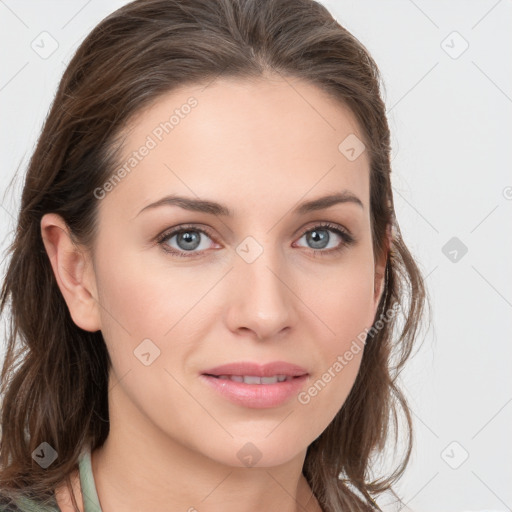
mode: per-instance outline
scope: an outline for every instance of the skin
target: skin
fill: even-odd
[[[366,151],[350,162],[337,147],[351,133],[363,138],[352,113],[313,85],[294,79],[269,76],[253,81],[222,79],[207,86],[186,87],[164,95],[127,125],[124,154],[127,158],[168,115],[193,95],[199,103],[99,204],[99,232],[92,251],[72,245],[65,222],[55,214],[46,214],[41,221],[42,236],[60,289],[76,324],[87,331],[101,330],[112,360],[109,391],[110,433],[104,445],[92,453],[92,468],[103,512],[153,510],[245,512],[260,510],[288,512],[321,510],[302,473],[307,447],[325,430],[345,401],[359,369],[362,350],[306,405],[294,398],[275,408],[256,409],[237,405],[220,396],[199,380],[199,374],[208,368],[233,361],[287,361],[305,367],[310,374],[303,390],[319,379],[365,328],[371,328],[382,291],[386,254],[377,262],[372,251],[369,202],[369,162]],[[212,237],[194,232],[202,239],[192,258],[168,255],[153,239],[162,232],[184,224],[210,228]],[[188,211],[174,205],[140,211],[143,207],[171,193],[221,202],[234,211],[234,218]],[[332,231],[324,254],[313,255],[314,242],[303,235],[326,220],[349,231],[357,241],[338,252],[326,252],[345,243]],[[361,200],[363,207],[349,201],[302,215],[291,213],[298,203],[347,189]],[[134,349],[147,337],[160,349],[160,356],[147,366],[134,356]],[[263,248],[263,253],[249,265],[235,249],[249,235]],[[245,466],[236,453],[249,441],[261,452],[261,459],[252,467]],[[175,236],[167,240],[167,246],[184,253],[187,246]],[[63,510],[71,510],[68,493],[59,487],[59,504]]]

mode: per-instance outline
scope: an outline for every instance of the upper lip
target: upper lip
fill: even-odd
[[[297,365],[281,361],[276,361],[265,364],[261,364],[253,362],[235,362],[214,367],[203,372],[204,375],[213,375],[217,376],[224,375],[249,376],[270,377],[275,375],[296,376],[300,376],[308,374],[307,370]]]

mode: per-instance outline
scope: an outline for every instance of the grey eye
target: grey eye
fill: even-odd
[[[317,249],[321,249],[325,248],[328,243],[330,239],[330,236],[327,229],[315,229],[305,234],[307,241],[313,243],[312,248]]]
[[[180,249],[185,250],[192,250],[197,248],[200,242],[201,235],[196,231],[190,230],[179,233],[175,235],[176,237],[177,243]]]

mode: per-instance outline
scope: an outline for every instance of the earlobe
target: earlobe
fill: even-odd
[[[68,307],[71,316],[75,324],[82,329],[93,332],[97,331],[101,328],[99,310],[96,291],[94,271],[88,253],[77,245],[72,239],[67,225],[60,215],[50,213],[43,216],[41,220],[41,236],[59,288]]]

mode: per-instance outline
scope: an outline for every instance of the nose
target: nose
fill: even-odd
[[[242,256],[235,255],[234,268],[230,275],[227,321],[231,331],[241,334],[249,330],[258,340],[273,339],[291,328],[296,320],[296,303],[297,299],[293,292],[293,286],[290,282],[290,272],[285,270],[285,262],[273,251],[265,249],[253,262],[241,252]]]

